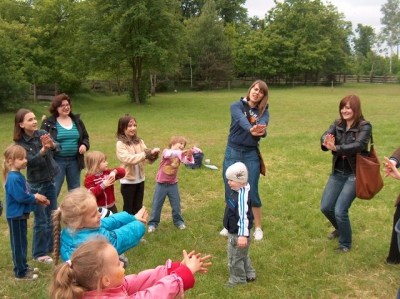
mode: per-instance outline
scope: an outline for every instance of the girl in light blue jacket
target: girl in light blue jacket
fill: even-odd
[[[58,263],[60,255],[64,262],[70,259],[71,255],[80,244],[89,239],[100,235],[105,236],[120,254],[135,246],[139,243],[145,232],[145,223],[147,223],[148,213],[145,206],[134,216],[124,212],[116,213],[108,217],[101,219],[101,214],[99,213],[95,197],[86,188],[79,188],[73,190],[67,194],[59,208],[53,215],[54,233],[54,248],[53,257],[56,265]],[[61,232],[61,221],[64,226]]]

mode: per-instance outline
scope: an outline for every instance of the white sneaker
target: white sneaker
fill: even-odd
[[[228,230],[225,228],[224,228],[220,231],[220,235],[223,236],[227,237],[228,235]]]
[[[156,229],[156,227],[154,226],[148,226],[148,233],[153,233]]]
[[[263,239],[263,230],[262,232],[261,228],[256,228],[256,229],[253,235],[255,240],[255,241],[259,241]]]
[[[187,229],[186,228],[185,224],[182,224],[177,227],[181,230]]]

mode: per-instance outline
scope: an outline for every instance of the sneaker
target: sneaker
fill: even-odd
[[[339,231],[338,230],[334,230],[333,232],[328,235],[328,239],[331,240],[339,237],[340,235]]]
[[[33,259],[36,261],[42,263],[49,264],[53,263],[53,259],[49,256],[44,256],[40,257],[36,258],[38,259]]]
[[[396,260],[394,260],[386,259],[385,264],[389,265],[393,265],[400,264],[400,261]]]
[[[39,272],[39,268],[33,267],[28,267],[27,270],[28,273],[35,273]]]
[[[229,281],[224,285],[227,287],[234,287],[237,285],[234,283]]]
[[[254,282],[256,279],[256,277],[246,277],[246,281],[249,282]]]
[[[226,237],[227,237],[229,232],[228,231],[226,228],[224,228],[220,231],[220,235]]]
[[[342,253],[346,253],[350,251],[351,249],[347,247],[340,247],[340,246],[335,250],[338,252]]]
[[[30,275],[28,274],[23,277],[15,277],[15,280],[18,281],[33,281],[37,279],[39,277],[37,276],[39,275],[35,274]]]
[[[143,236],[140,240],[140,242],[145,243],[147,243],[147,241]]]
[[[155,226],[148,226],[148,233],[151,233],[155,232],[156,228]]]
[[[177,227],[181,230],[187,229],[186,228],[185,224],[182,224]]]
[[[255,240],[255,241],[259,241],[263,239],[263,230],[262,232],[261,228],[256,228],[256,229],[253,235]]]

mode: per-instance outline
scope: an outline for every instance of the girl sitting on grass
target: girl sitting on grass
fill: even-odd
[[[206,273],[211,263],[204,263],[212,257],[209,255],[203,257],[193,251],[188,254],[183,249],[183,256],[184,258],[182,262],[172,262],[168,260],[165,265],[143,271],[138,274],[133,274],[125,276],[125,270],[123,267],[123,263],[119,261],[118,254],[114,247],[107,241],[101,238],[97,238],[84,243],[73,253],[70,260],[58,266],[54,272],[50,287],[50,299],[65,299],[124,298],[147,298],[170,299],[176,298],[179,296],[183,298],[184,291],[193,287],[195,282],[194,274],[198,272],[202,273]]]
[[[147,223],[148,214],[145,206],[134,216],[126,212],[117,213],[105,218],[101,219],[101,215],[98,209],[95,197],[86,188],[77,188],[68,193],[61,204],[59,209],[55,211],[53,215],[54,231],[54,250],[53,255],[56,265],[58,262],[60,254],[63,261],[69,260],[72,254],[80,244],[97,235],[102,235],[107,238],[120,254],[137,245],[145,232],[145,226],[143,223]],[[64,225],[64,229],[61,232],[61,221]]]

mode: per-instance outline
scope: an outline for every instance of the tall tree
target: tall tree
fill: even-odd
[[[381,6],[381,12],[385,15],[381,18],[381,22],[383,26],[380,36],[382,40],[386,42],[389,47],[390,51],[390,73],[392,73],[392,58],[394,51],[394,47],[400,44],[400,0],[388,0],[388,2]]]
[[[231,57],[229,44],[225,35],[223,23],[219,18],[216,9],[214,0],[208,0],[203,7],[201,17],[189,19],[187,23],[188,36],[195,37],[188,41],[188,49],[190,58],[190,66],[193,70],[193,75],[196,80],[206,83],[204,87],[211,88],[216,82],[229,80],[231,73]]]
[[[177,62],[180,51],[181,44],[180,33],[183,28],[180,18],[179,2],[172,0],[161,0],[157,1],[149,0],[139,0],[134,2],[121,0],[91,0],[94,4],[94,13],[97,24],[97,28],[93,28],[92,43],[94,45],[98,43],[103,46],[102,49],[109,55],[125,60],[130,67],[132,79],[132,86],[135,103],[140,104],[139,88],[143,75],[144,70],[149,69],[166,68],[167,66]]]
[[[356,29],[355,31],[358,35],[358,37],[355,37],[353,40],[355,52],[357,54],[367,57],[367,54],[372,51],[374,45],[376,41],[376,36],[374,30],[371,26],[365,26],[361,24],[358,24]]]

